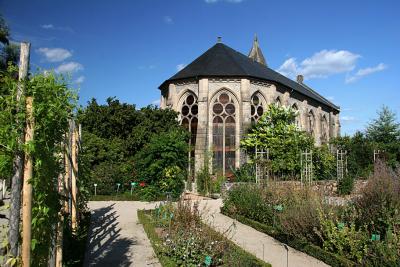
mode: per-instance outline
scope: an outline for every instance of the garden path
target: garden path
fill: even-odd
[[[147,209],[154,208],[155,203],[150,203],[131,201],[91,201],[88,204],[92,214],[91,225],[89,231],[85,260],[84,266],[116,266],[122,266],[126,267],[131,266],[139,267],[143,266],[154,267],[161,267],[159,262],[144,231],[143,226],[138,222],[137,209]]]
[[[222,200],[201,200],[201,206],[204,211],[204,219],[213,228],[222,233],[226,232],[230,226],[231,227],[228,236],[232,241],[248,252],[269,263],[274,267],[309,267],[330,266],[306,254],[287,246],[288,250],[286,250],[283,244],[271,237],[220,213],[220,208],[222,205]]]

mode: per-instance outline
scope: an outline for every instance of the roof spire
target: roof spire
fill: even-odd
[[[249,53],[248,57],[259,63],[264,65],[267,66],[266,61],[261,50],[259,46],[257,35],[255,33],[254,42],[253,40],[253,45]]]

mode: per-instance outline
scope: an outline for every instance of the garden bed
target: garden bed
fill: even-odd
[[[260,260],[242,249],[229,240],[226,236],[215,231],[201,222],[200,214],[192,206],[189,201],[188,204],[178,203],[177,207],[173,208],[166,206],[159,207],[154,210],[138,211],[139,220],[143,225],[145,231],[150,240],[154,250],[158,257],[160,262],[164,267],[169,266],[247,266],[262,266],[267,267],[271,265]]]
[[[281,242],[286,244],[295,249],[305,253],[330,265],[334,267],[336,266],[339,267],[355,266],[355,263],[347,259],[326,251],[319,247],[315,245],[304,240],[296,239],[290,236],[276,228],[272,226],[258,222],[240,215],[231,214],[222,208],[221,213],[225,215],[235,219],[240,222],[253,228],[258,231],[266,234],[276,239]]]

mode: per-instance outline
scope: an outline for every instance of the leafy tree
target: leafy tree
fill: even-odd
[[[283,174],[290,174],[299,173],[300,169],[300,153],[304,150],[313,148],[313,140],[309,135],[302,131],[294,124],[296,115],[296,111],[291,108],[281,107],[277,105],[270,105],[266,112],[254,126],[250,129],[248,134],[241,142],[241,146],[251,153],[254,153],[256,147],[269,149],[269,157],[271,161],[271,168],[273,172],[279,172]]]
[[[339,149],[347,151],[347,160],[349,176],[353,178],[358,178],[362,177],[367,178],[372,170],[373,168],[373,148],[372,144],[366,137],[362,132],[357,131],[353,136],[346,136],[338,137],[332,140],[331,139],[331,144]]]
[[[380,144],[386,144],[395,142],[400,141],[400,125],[397,121],[396,114],[392,111],[386,106],[381,107],[383,108],[378,112],[378,117],[370,122],[366,130],[366,137],[373,142]]]
[[[164,132],[153,136],[148,144],[140,151],[135,155],[135,166],[139,180],[147,183],[154,196],[167,192],[172,192],[173,196],[176,197],[180,195],[183,189],[184,180],[186,176],[188,146],[188,142],[189,135],[187,131],[183,129],[177,129],[168,132]]]
[[[98,193],[103,194],[109,194],[115,191],[115,184],[119,183],[123,184],[124,188],[129,188],[129,182],[134,181],[138,181],[140,177],[134,167],[136,160],[142,161],[141,157],[134,156],[145,148],[153,137],[165,133],[183,130],[177,121],[177,113],[171,110],[161,110],[154,106],[145,107],[139,110],[132,104],[122,103],[115,98],[111,98],[106,99],[106,104],[102,105],[98,104],[96,100],[92,99],[84,109],[80,111],[79,118],[83,128],[83,150],[81,154],[81,158],[87,174],[90,178],[91,184],[98,183]],[[158,175],[160,179],[177,172],[175,169],[167,171],[163,169]],[[158,184],[158,181],[152,180],[149,185],[160,186],[160,188],[166,184]],[[186,158],[186,153],[182,158]]]
[[[15,44],[9,42],[10,34],[9,28],[6,22],[2,16],[0,14],[0,42],[1,46],[0,55],[0,70],[4,70],[3,71],[7,70],[8,64],[10,63],[16,65],[17,65],[19,57],[19,48],[20,47]]]
[[[370,122],[366,130],[366,136],[368,140],[372,142],[374,149],[385,150],[384,156],[387,161],[389,165],[393,167],[400,162],[400,125],[397,121],[396,114],[384,105],[378,113],[378,117]]]

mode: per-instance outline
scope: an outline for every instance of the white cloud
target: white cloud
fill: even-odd
[[[347,83],[351,83],[356,81],[360,79],[365,76],[369,75],[373,73],[382,71],[386,69],[387,67],[387,65],[381,63],[374,67],[371,67],[360,69],[353,75],[351,75],[347,76],[345,82]]]
[[[151,104],[153,105],[160,106],[160,99],[159,99],[152,101]]]
[[[57,67],[55,70],[56,73],[71,73],[76,72],[80,70],[83,70],[83,65],[77,62],[66,62],[68,63],[64,63]]]
[[[168,16],[164,16],[164,18],[163,18],[165,23],[168,24],[173,24],[173,20],[172,17]]]
[[[52,24],[45,24],[40,26],[42,27],[40,28],[47,29],[54,29],[54,25]]]
[[[294,57],[287,59],[279,68],[277,71],[283,75],[290,77],[295,77],[298,73],[298,69],[296,61],[296,58],[292,58]]]
[[[59,62],[64,60],[72,56],[72,52],[71,52],[68,50],[61,48],[40,48],[36,50],[39,54],[43,55],[47,61],[54,62]]]
[[[80,84],[84,82],[85,80],[85,76],[81,75],[83,76],[79,76],[74,82],[77,84]]]
[[[182,64],[178,64],[176,67],[177,71],[179,71],[186,67],[186,64],[180,63]]]
[[[325,78],[331,75],[350,71],[354,69],[358,58],[361,56],[345,50],[322,50],[309,57],[305,59],[300,63],[301,64],[297,63],[296,58],[289,58],[279,67],[278,72],[282,73],[282,74],[293,78],[298,74],[302,74],[305,79],[318,78]]]
[[[218,2],[222,2],[235,3],[240,3],[244,1],[245,0],[205,0],[206,3],[210,3],[210,4]]]
[[[56,26],[52,24],[44,24],[40,26],[42,29],[49,30],[55,30],[64,31],[72,33],[74,33],[74,31],[71,27],[65,26]]]
[[[334,101],[335,97],[334,99],[334,96],[329,96],[325,98],[328,99],[330,101]]]
[[[341,116],[340,119],[343,123],[350,123],[356,121],[356,118],[352,116]]]

